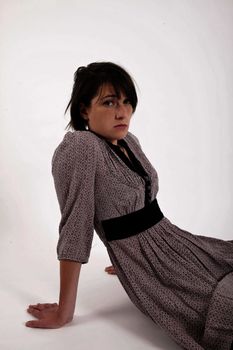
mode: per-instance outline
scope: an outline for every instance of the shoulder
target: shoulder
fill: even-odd
[[[80,148],[86,147],[88,148],[92,148],[96,143],[96,136],[91,133],[88,131],[72,131],[74,132],[68,131],[64,136],[62,141],[59,146],[63,146],[65,147],[70,146],[74,146]]]
[[[91,156],[94,161],[96,159],[96,155],[98,151],[98,142],[96,136],[91,133],[87,131],[67,131],[62,140],[58,145],[54,151],[52,158],[52,171],[54,166],[62,163],[64,166],[64,163],[68,165],[75,164],[73,163]]]
[[[128,140],[130,143],[135,145],[135,144],[141,148],[141,145],[137,136],[131,132],[129,130],[125,138],[127,142]]]
[[[74,149],[78,152],[83,151],[85,152],[85,150],[94,149],[97,143],[97,141],[96,136],[91,133],[87,131],[68,131],[64,136],[62,141],[59,144],[55,150],[55,154],[57,150],[58,151],[65,150]]]

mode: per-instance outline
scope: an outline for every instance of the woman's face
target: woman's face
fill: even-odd
[[[87,121],[89,129],[101,135],[114,144],[117,144],[117,140],[121,139],[125,137],[128,131],[131,117],[133,113],[133,108],[130,102],[124,94],[121,94],[119,100],[117,97],[111,84],[103,84],[101,93],[98,93],[97,96],[92,99],[90,107],[85,107],[82,103],[80,106],[80,111],[83,118]],[[124,124],[126,127],[116,127],[120,124]]]

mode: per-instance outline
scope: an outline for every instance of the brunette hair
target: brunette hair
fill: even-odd
[[[120,94],[122,91],[130,101],[133,108],[133,113],[135,112],[138,100],[136,91],[133,79],[125,69],[115,63],[109,62],[96,62],[88,64],[87,66],[80,66],[76,71],[74,75],[74,82],[71,97],[65,111],[65,114],[70,106],[70,113],[71,119],[66,128],[72,128],[75,130],[86,130],[86,123],[80,112],[80,104],[83,103],[87,107],[89,107],[93,98],[98,94],[100,88],[106,83],[110,83],[113,87],[118,98],[120,98]]]

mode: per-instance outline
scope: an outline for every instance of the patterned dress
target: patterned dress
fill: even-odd
[[[146,315],[166,331],[181,348],[189,350],[230,350],[233,339],[233,242],[199,235],[195,235],[176,226],[165,216],[151,228],[130,237],[110,241],[106,240],[101,221],[133,212],[140,209],[155,198],[158,192],[158,174],[144,153],[136,136],[130,132],[119,143],[127,149],[130,156],[130,161],[118,147],[92,131],[68,131],[54,152],[52,159],[52,173],[61,213],[57,254],[59,260],[66,259],[84,263],[88,262],[92,244],[94,229],[105,246],[110,259],[115,269],[120,282],[132,302]]]

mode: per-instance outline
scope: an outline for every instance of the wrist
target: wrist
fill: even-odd
[[[57,313],[59,320],[63,323],[71,322],[73,319],[73,313],[68,312],[60,308],[58,308]]]

